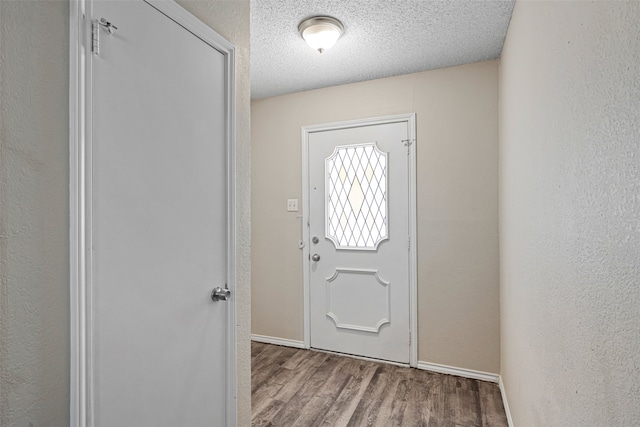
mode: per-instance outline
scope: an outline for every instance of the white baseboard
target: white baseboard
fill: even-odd
[[[508,403],[506,392],[505,390],[503,381],[501,376],[500,375],[498,384],[500,389],[501,394],[504,408],[506,415],[509,427],[514,427],[514,425],[510,410]]]
[[[420,369],[439,373],[458,376],[478,380],[498,383],[500,378],[498,374],[489,373],[485,372],[455,367],[433,363],[418,361],[417,368]]]
[[[251,340],[253,341],[270,344],[285,346],[304,349],[305,347],[304,342],[295,340],[286,339],[254,334],[251,334]]]

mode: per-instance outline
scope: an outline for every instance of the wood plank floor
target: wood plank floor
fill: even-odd
[[[290,427],[393,426],[426,426],[433,427],[476,426],[508,426],[499,389],[497,384],[386,364],[365,361],[319,352],[252,342],[252,426]]]

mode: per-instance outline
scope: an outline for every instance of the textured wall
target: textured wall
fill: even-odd
[[[501,119],[500,168],[502,374],[515,426],[638,426],[640,420],[640,2],[517,2],[502,56],[500,90]]]
[[[301,224],[296,212],[286,212],[286,198],[301,198],[301,126],[345,120],[411,112],[417,112],[418,208],[418,264],[419,360],[497,373],[499,369],[498,206],[498,61],[488,61],[479,63],[252,101],[252,241],[254,250],[252,260],[252,333],[295,340],[303,340],[303,296],[301,251],[296,247],[301,235]]]
[[[0,426],[62,426],[69,424],[69,368],[68,125],[68,3],[55,1],[1,1],[0,6],[0,188],[0,346]],[[238,341],[238,425],[250,425],[250,372],[249,349],[250,295],[250,229],[249,220],[250,186],[249,1],[180,1],[182,5],[234,43],[237,49],[237,161],[238,263],[237,267]]]
[[[0,40],[0,354],[0,426],[63,426],[69,423],[69,305],[68,226],[68,6],[67,2],[0,1],[1,34]]]

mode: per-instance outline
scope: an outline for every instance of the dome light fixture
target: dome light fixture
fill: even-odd
[[[316,16],[304,20],[299,24],[298,29],[299,33],[309,46],[321,53],[330,48],[335,44],[337,40],[342,34],[344,30],[343,24],[338,20],[332,17],[326,16]]]

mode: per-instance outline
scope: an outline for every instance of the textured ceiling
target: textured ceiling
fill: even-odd
[[[352,0],[330,1],[292,0],[252,0],[251,5],[251,65],[252,95],[254,99],[355,82],[499,58],[513,8],[513,0],[383,0]],[[321,54],[307,46],[297,30],[300,20],[317,15],[329,15],[341,20],[346,30],[333,48]]]

